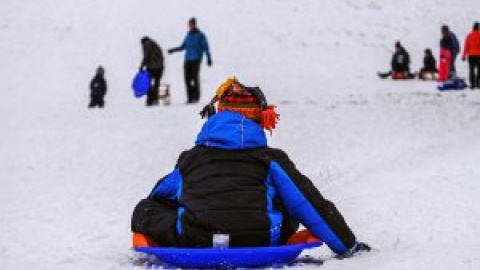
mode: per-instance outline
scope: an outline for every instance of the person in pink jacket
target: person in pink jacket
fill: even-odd
[[[462,60],[465,61],[468,56],[469,68],[469,73],[470,87],[473,91],[475,88],[480,89],[480,23],[475,21],[473,28],[471,32],[467,37],[465,41],[464,50]]]

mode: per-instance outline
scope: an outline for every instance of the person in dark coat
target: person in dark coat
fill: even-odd
[[[441,36],[440,44],[440,48],[442,48],[450,51],[451,55],[450,68],[449,73],[449,77],[452,78],[456,77],[456,74],[455,61],[460,51],[460,45],[458,40],[455,34],[451,31],[447,25],[442,25],[441,30],[442,38]]]
[[[141,41],[143,52],[143,58],[141,64],[139,68],[140,71],[146,69],[149,73],[152,79],[151,86],[148,92],[146,102],[146,106],[158,105],[159,91],[160,81],[162,77],[164,70],[164,57],[161,48],[155,41],[150,38],[146,36],[141,39]]]
[[[419,73],[419,78],[423,80],[427,80],[430,75],[431,79],[435,79],[435,75],[438,71],[436,64],[436,60],[432,53],[431,49],[426,49],[425,52],[423,62],[423,66],[420,70]]]
[[[132,215],[131,229],[134,235],[142,235],[147,239],[146,246],[179,247],[212,247],[215,243],[215,237],[220,234],[228,241],[221,244],[228,247],[246,247],[283,245],[299,229],[299,223],[303,224],[312,234],[323,241],[338,255],[347,257],[360,250],[370,250],[369,246],[358,241],[335,205],[324,197],[310,180],[300,172],[285,152],[268,146],[264,129],[271,131],[275,128],[278,118],[273,106],[269,106],[260,88],[243,86],[234,78],[230,78],[220,86],[211,102],[202,110],[201,115],[208,118],[197,137],[194,147],[180,155],[173,171],[158,181],[148,196],[137,204]],[[215,102],[218,102],[217,114],[215,108]]]
[[[89,108],[93,108],[98,106],[99,108],[103,108],[105,104],[104,99],[105,96],[107,91],[107,85],[106,81],[104,77],[105,69],[101,66],[99,66],[96,71],[96,73],[94,77],[90,83],[90,102],[88,106]]]
[[[207,65],[212,66],[212,61],[208,43],[205,34],[197,28],[196,19],[192,18],[188,21],[189,30],[183,42],[179,47],[173,48],[168,50],[169,55],[176,52],[185,50],[184,75],[185,82],[187,93],[187,103],[197,103],[200,98],[200,82],[199,77],[200,67],[204,52],[207,57]]]
[[[406,50],[398,40],[395,44],[395,51],[392,57],[391,62],[391,70],[385,73],[378,72],[378,76],[381,78],[386,78],[390,76],[394,78],[399,78],[401,79],[414,78],[415,75],[410,73],[410,56]]]

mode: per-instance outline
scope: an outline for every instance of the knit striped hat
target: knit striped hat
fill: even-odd
[[[280,116],[274,110],[275,106],[267,104],[266,98],[260,88],[256,87],[247,87],[238,82],[238,80],[234,77],[230,77],[218,87],[216,94],[209,104],[208,103],[200,113],[203,119],[206,116],[210,117],[211,115],[215,114],[215,109],[214,104],[218,101],[217,108],[218,112],[227,111],[233,111],[241,114],[248,118],[258,122],[263,127],[271,132],[275,127]]]

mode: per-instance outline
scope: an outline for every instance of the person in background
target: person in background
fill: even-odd
[[[146,36],[141,39],[141,43],[143,52],[143,58],[139,68],[139,71],[146,69],[149,73],[151,77],[151,86],[148,92],[146,102],[146,106],[158,105],[160,81],[162,77],[164,70],[164,57],[160,46],[153,40],[150,37]]]
[[[450,51],[449,79],[450,78],[454,78],[457,76],[456,71],[455,62],[456,58],[460,51],[460,45],[458,40],[455,34],[451,31],[447,25],[442,25],[441,30],[442,38],[441,36],[440,44],[440,48],[446,49],[446,50]]]
[[[257,87],[246,87],[233,77],[221,84],[211,102],[204,107],[200,114],[208,118],[197,137],[194,147],[181,153],[172,172],[159,180],[147,197],[138,203],[133,212],[131,225],[134,246],[191,247],[211,247],[215,245],[216,235],[222,235],[227,242],[221,244],[227,247],[251,247],[284,245],[299,228],[299,223],[303,224],[311,234],[325,242],[335,253],[343,257],[348,257],[360,251],[369,251],[370,247],[366,244],[358,241],[341,214],[334,204],[322,195],[312,181],[302,174],[285,152],[268,146],[265,130],[272,132],[278,120],[278,114],[274,111],[275,106],[269,105],[262,91]]]
[[[98,66],[100,67],[97,67],[96,73],[90,84],[90,102],[88,106],[89,108],[93,108],[98,106],[99,108],[103,108],[105,104],[104,98],[106,94],[107,89],[107,85],[106,81],[104,77],[105,70],[102,66]]]
[[[200,98],[200,81],[199,77],[200,67],[204,52],[207,57],[207,65],[212,67],[212,61],[208,43],[205,34],[197,28],[196,18],[191,18],[188,22],[189,30],[182,44],[178,47],[169,49],[168,54],[185,50],[184,75],[185,82],[187,93],[187,103],[197,103]]]
[[[475,22],[472,30],[466,38],[464,48],[462,59],[464,62],[468,56],[469,68],[469,73],[470,87],[473,91],[476,88],[480,89],[480,29],[480,22]]]
[[[419,74],[419,78],[423,80],[431,79],[433,80],[435,79],[435,75],[438,71],[435,56],[434,58],[432,51],[428,47],[425,51],[423,62],[423,67],[420,69]]]
[[[395,79],[410,79],[415,77],[415,74],[410,73],[410,56],[406,50],[398,40],[395,44],[395,51],[392,57],[391,62],[391,70],[385,73],[378,72],[378,76],[383,79],[391,76]]]

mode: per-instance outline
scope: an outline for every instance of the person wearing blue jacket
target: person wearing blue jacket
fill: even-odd
[[[204,52],[207,57],[207,65],[212,66],[212,61],[208,43],[205,34],[197,28],[196,19],[192,18],[188,21],[189,30],[183,42],[179,47],[173,48],[168,50],[168,54],[185,50],[184,75],[187,93],[187,103],[197,103],[200,98],[200,82],[199,77],[200,67]]]
[[[172,172],[158,181],[148,196],[137,203],[132,216],[131,229],[135,236],[140,234],[147,238],[147,246],[180,247],[214,247],[216,235],[223,235],[227,241],[223,245],[230,247],[250,247],[283,245],[297,232],[300,222],[316,237],[323,241],[334,252],[342,257],[348,257],[359,251],[369,251],[370,247],[366,243],[359,242],[339,211],[332,202],[324,197],[310,179],[301,173],[285,152],[268,146],[265,130],[271,131],[275,128],[278,118],[273,106],[269,106],[260,88],[244,86],[234,78],[230,78],[220,86],[211,102],[202,110],[201,115],[208,118],[197,137],[194,147],[181,153]],[[215,102],[219,104],[215,110]]]

